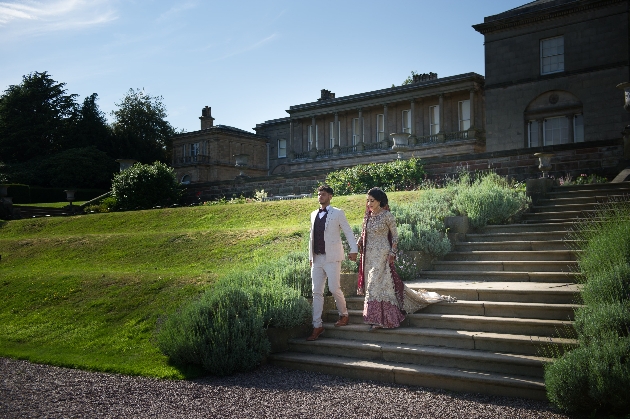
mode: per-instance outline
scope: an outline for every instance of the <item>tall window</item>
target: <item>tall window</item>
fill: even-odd
[[[278,158],[286,158],[286,155],[287,141],[283,139],[279,139],[281,140],[278,140]]]
[[[564,39],[562,35],[557,37],[540,40],[541,74],[550,74],[564,71]]]
[[[469,129],[471,125],[470,114],[470,100],[458,101],[459,126],[459,131],[465,131]]]
[[[584,130],[583,115],[581,114],[576,114],[573,119],[574,131],[574,142],[584,142]]]
[[[544,120],[544,145],[550,145],[568,143],[568,118],[562,116],[558,117],[548,118]]]
[[[402,113],[402,132],[407,133],[411,133],[411,114],[410,110],[403,110]]]
[[[308,127],[308,134],[307,151],[309,151],[313,149],[313,127],[314,126],[310,125]]]
[[[437,106],[430,106],[429,108],[430,130],[430,135],[434,135],[438,133],[439,133],[440,129],[439,110],[439,105],[435,105]]]
[[[384,118],[384,114],[378,114],[376,117],[376,125],[377,137],[377,141],[382,141],[385,139]]]
[[[539,125],[538,121],[534,120],[530,120],[529,122],[528,120],[528,143],[529,147],[537,147],[541,145],[539,139]]]
[[[191,143],[190,146],[190,156],[197,156],[199,153],[199,143]]]

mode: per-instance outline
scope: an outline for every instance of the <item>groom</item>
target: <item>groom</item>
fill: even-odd
[[[339,232],[343,231],[350,248],[348,259],[356,261],[358,250],[355,237],[343,211],[330,205],[333,194],[333,190],[329,186],[323,185],[318,188],[318,201],[321,209],[311,212],[311,224],[309,244],[309,257],[311,268],[313,303],[313,332],[306,340],[314,342],[324,331],[322,320],[322,316],[324,300],[323,294],[326,277],[328,280],[328,286],[335,299],[340,318],[334,325],[338,327],[347,325],[349,319],[345,299],[340,286],[340,280],[341,262],[344,258],[344,251]]]

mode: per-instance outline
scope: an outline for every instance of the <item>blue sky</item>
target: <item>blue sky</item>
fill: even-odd
[[[527,0],[399,0],[382,1],[360,0],[315,1],[281,0],[240,1],[162,0],[47,0],[43,1],[0,1],[0,90],[21,82],[22,76],[35,71],[47,71],[55,80],[66,83],[67,92],[78,94],[81,100],[92,93],[99,94],[99,106],[108,116],[129,88],[144,88],[148,94],[163,97],[170,123],[177,128],[192,131],[199,129],[199,117],[204,106],[211,106],[215,122],[251,131],[258,122],[287,116],[288,106],[315,101],[324,88],[336,93],[337,97],[400,85],[412,70],[422,73],[435,72],[441,77],[470,72],[484,73],[483,37],[470,26],[483,22],[483,18],[525,4]]]

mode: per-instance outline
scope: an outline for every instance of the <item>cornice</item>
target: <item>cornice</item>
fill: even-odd
[[[471,25],[475,30],[484,35],[490,33],[527,25],[564,16],[597,8],[601,8],[613,4],[626,2],[629,0],[598,0],[594,1],[582,0],[577,0],[571,3],[551,6],[537,10],[523,11],[523,13],[487,21],[481,24]],[[485,19],[493,18],[491,16]]]

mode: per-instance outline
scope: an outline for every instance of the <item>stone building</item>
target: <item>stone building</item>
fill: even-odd
[[[624,145],[621,133],[630,120],[623,108],[623,94],[615,86],[630,79],[630,0],[537,0],[488,18],[473,27],[484,36],[486,75],[467,73],[441,78],[433,73],[415,75],[411,84],[340,97],[324,89],[317,101],[288,107],[288,116],[257,124],[254,134],[229,127],[213,126],[209,107],[202,116],[202,130],[177,136],[174,160],[178,173],[194,182],[223,181],[205,188],[213,196],[237,187],[240,192],[248,190],[247,182],[270,191],[278,184],[276,194],[291,189],[302,193],[332,170],[364,163],[393,161],[398,158],[420,157],[430,174],[449,174],[463,166],[472,170],[493,169],[498,173],[520,179],[538,176],[536,152],[555,152],[551,173],[556,176],[592,173],[611,175],[626,163],[630,155],[630,144]],[[249,154],[249,167],[242,171],[234,167],[236,154]],[[191,160],[193,143],[207,160]],[[228,182],[241,173],[258,178],[233,183]],[[402,147],[393,147],[395,136],[401,142]]]
[[[206,106],[202,111],[200,130],[188,133],[179,134],[173,137],[173,159],[172,163],[179,181],[185,184],[202,182],[219,181],[240,177],[265,176],[268,172],[267,149],[268,138],[233,127],[222,125],[214,125],[214,119],[211,115],[211,108]]]
[[[491,151],[617,139],[628,121],[628,116],[622,108],[622,95],[615,85],[629,80],[629,2],[625,0],[538,0],[497,15],[486,17],[483,23],[472,26],[484,36],[485,52],[485,82],[486,150]]]
[[[472,73],[440,78],[434,73],[416,75],[410,84],[338,98],[327,90],[323,90],[320,98],[314,102],[292,106],[287,111],[291,116],[258,124],[255,129],[257,134],[267,137],[270,143],[270,174],[292,173],[311,170],[331,170],[363,163],[390,161],[400,157],[408,158],[412,155],[419,157],[472,153],[483,150],[484,124],[483,88],[484,80],[482,76]],[[407,148],[393,148],[392,133],[408,134]]]

